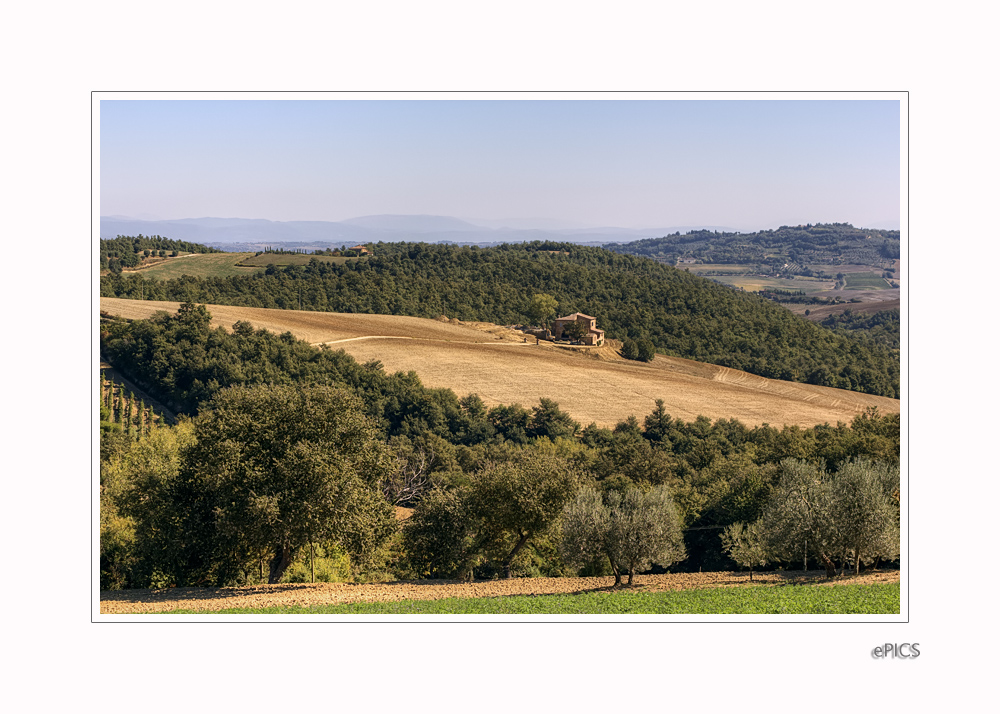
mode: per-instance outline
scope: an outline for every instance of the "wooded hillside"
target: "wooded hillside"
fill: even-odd
[[[741,292],[652,260],[573,244],[535,243],[488,248],[402,243],[376,245],[369,260],[336,265],[319,263],[268,269],[263,274],[205,279],[186,277],[162,282],[146,281],[135,275],[108,275],[101,278],[101,296],[199,302],[259,307],[436,317],[440,315],[505,324],[529,322],[529,301],[536,292],[555,296],[560,313],[581,312],[597,317],[599,326],[613,339],[648,339],[664,354],[735,368],[765,377],[816,384],[899,398],[899,359],[893,349],[821,328],[758,296]]]

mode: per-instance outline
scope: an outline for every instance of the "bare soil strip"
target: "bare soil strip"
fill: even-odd
[[[154,590],[101,591],[100,614],[147,614],[186,609],[208,612],[234,608],[302,607],[360,602],[392,602],[406,600],[433,600],[447,598],[477,598],[519,595],[574,594],[599,591],[612,591],[613,577],[583,578],[523,578],[466,583],[455,581],[407,581],[371,584],[328,583],[267,585],[226,588],[177,588]],[[890,583],[899,581],[899,570],[873,571],[857,576],[838,577],[827,580],[819,570],[754,573],[752,584],[747,573],[728,572],[650,575],[636,576],[634,590],[649,592],[768,584],[775,586],[810,583],[820,585]]]
[[[453,389],[460,397],[476,392],[488,406],[519,403],[530,408],[542,397],[552,398],[579,423],[611,427],[632,414],[641,419],[653,410],[656,399],[663,399],[668,413],[689,422],[701,414],[711,419],[734,418],[750,426],[762,424],[810,426],[825,423],[849,422],[868,407],[876,407],[883,413],[899,413],[900,400],[823,387],[768,379],[724,367],[658,355],[652,363],[644,364],[620,359],[613,347],[570,349],[547,343],[526,342],[523,334],[487,323],[457,323],[402,316],[346,314],[208,305],[215,325],[230,329],[239,319],[277,333],[288,332],[313,344],[328,343],[362,361],[379,360],[389,373],[415,371],[426,387]],[[101,298],[101,310],[133,319],[147,318],[158,310],[176,311],[180,303]]]

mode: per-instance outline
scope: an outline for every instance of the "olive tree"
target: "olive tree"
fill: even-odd
[[[738,564],[749,569],[749,578],[752,582],[752,573],[754,565],[761,566],[767,565],[768,555],[763,539],[759,522],[747,524],[737,522],[726,527],[720,537],[722,541],[723,550]]]
[[[824,469],[806,462],[787,459],[782,461],[779,482],[761,517],[760,526],[767,550],[776,559],[792,563],[805,552],[812,552],[823,564],[829,578],[836,574],[834,559],[840,550],[842,542],[833,515],[834,500],[829,476]]]
[[[628,487],[624,491],[610,490],[602,497],[595,489],[588,487],[581,489],[575,500],[564,509],[563,524],[562,556],[569,565],[582,566],[598,555],[607,556],[615,579],[614,587],[620,587],[623,573],[628,573],[628,584],[632,585],[635,572],[650,569],[653,564],[667,566],[686,557],[679,519],[670,491],[666,486],[657,486],[646,492],[634,487]]]
[[[859,573],[861,562],[867,564],[879,559],[893,560],[899,555],[899,508],[898,500],[899,471],[897,467],[865,459],[860,459],[843,464],[834,476],[832,486],[834,501],[834,517],[838,524],[845,552],[853,561],[855,573]]]
[[[836,560],[852,564],[857,573],[862,562],[868,563],[879,558],[893,559],[899,554],[899,467],[863,459],[844,463],[832,474],[815,465],[800,461],[786,460],[782,462],[780,481],[761,518],[760,527],[769,552],[777,559],[793,561],[804,552],[812,552],[823,564],[829,578],[836,574]]]

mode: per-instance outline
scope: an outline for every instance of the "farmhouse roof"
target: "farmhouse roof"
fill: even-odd
[[[565,320],[575,320],[580,317],[587,319],[597,319],[592,316],[586,315],[582,313],[576,313],[571,314],[565,317],[555,318],[560,321]]]

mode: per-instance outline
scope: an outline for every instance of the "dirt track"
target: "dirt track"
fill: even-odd
[[[614,582],[612,577],[591,578],[525,578],[467,583],[451,581],[417,581],[371,584],[293,584],[229,588],[181,588],[157,590],[101,591],[100,614],[160,613],[183,608],[208,612],[231,608],[252,608],[329,605],[357,602],[388,602],[406,600],[432,600],[452,597],[467,598],[609,591]],[[718,572],[636,576],[636,589],[648,592],[716,587],[736,587],[750,584],[747,573]],[[874,571],[857,577],[847,576],[826,581],[821,570],[812,571],[755,573],[753,583],[778,585],[808,582],[827,584],[899,582],[899,571]]]
[[[737,370],[659,355],[649,365],[620,359],[611,348],[584,350],[564,349],[546,342],[539,345],[525,342],[522,334],[484,323],[458,324],[403,316],[345,314],[208,305],[215,325],[230,329],[238,319],[277,333],[287,332],[314,344],[329,343],[332,348],[342,349],[361,362],[380,360],[387,372],[415,371],[426,387],[453,389],[460,397],[475,392],[489,405],[518,403],[531,408],[542,397],[552,398],[579,423],[611,427],[632,414],[641,419],[653,410],[656,399],[663,399],[671,416],[692,422],[700,414],[712,419],[734,418],[748,425],[796,425],[807,428],[824,423],[848,422],[872,405],[884,413],[900,412],[899,400],[829,388],[763,378]],[[129,318],[146,318],[158,310],[176,311],[180,303],[101,298],[101,310]]]

